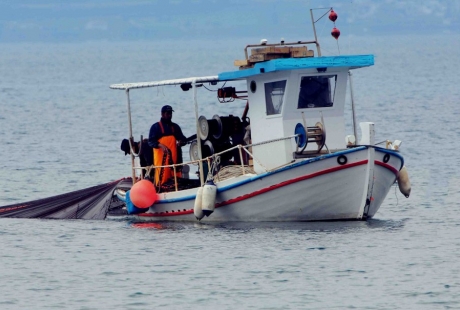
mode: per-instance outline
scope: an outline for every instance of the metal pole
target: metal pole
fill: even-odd
[[[133,152],[132,153],[133,148],[131,144],[132,139],[133,141],[132,129],[131,110],[130,106],[130,102],[129,89],[126,89],[127,101],[128,116],[129,128],[129,138],[130,152],[132,168],[132,179],[133,185],[135,184],[136,180],[136,175],[134,167],[135,165],[135,160]]]
[[[240,145],[238,145],[238,147],[240,159],[242,171],[243,176],[245,174],[245,170],[243,158],[242,153],[242,146]]]
[[[200,180],[202,186],[204,183],[203,169],[202,158],[201,141],[199,133],[199,126],[198,117],[199,119],[198,113],[197,92],[196,83],[196,79],[194,79],[192,83],[193,93],[193,97],[195,110],[196,126],[197,140],[198,154],[199,160]]]
[[[358,141],[356,125],[356,118],[354,102],[353,87],[352,79],[352,75],[351,71],[348,71],[349,78],[350,84],[351,103],[352,109],[353,127],[354,137],[355,135],[355,141]],[[356,142],[355,143],[356,145]]]
[[[176,166],[174,163],[173,168],[174,174],[175,190],[177,193],[178,189],[177,177],[176,172]]]
[[[311,17],[312,25],[314,33],[315,41],[317,49],[318,54],[319,58],[321,55],[321,51],[319,46],[316,32],[315,23],[313,15],[313,11],[314,10],[310,9],[310,13]]]

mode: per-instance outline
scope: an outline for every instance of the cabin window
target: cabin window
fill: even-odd
[[[306,76],[301,78],[299,97],[298,105],[298,109],[310,108],[323,107],[329,107],[333,106],[333,101],[337,76]]]
[[[281,113],[286,85],[286,80],[282,80],[284,81],[280,81],[265,83],[265,88],[266,110],[266,114],[269,115],[279,114]]]

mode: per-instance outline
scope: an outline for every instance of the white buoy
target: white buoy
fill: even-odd
[[[199,187],[197,192],[194,207],[194,214],[197,219],[200,220],[204,217],[204,214],[202,210],[202,199],[203,187]]]
[[[398,184],[400,192],[407,198],[409,198],[411,190],[411,184],[409,178],[408,172],[405,166],[403,166],[399,172],[397,179]]]
[[[215,207],[216,196],[217,192],[217,188],[215,184],[214,184],[212,180],[205,182],[207,183],[203,186],[202,201],[202,206],[201,204],[203,215],[208,216],[214,211]]]
[[[347,146],[351,146],[356,144],[356,139],[354,135],[347,135],[345,138],[346,144]]]

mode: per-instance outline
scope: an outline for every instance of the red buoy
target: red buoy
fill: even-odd
[[[335,11],[331,8],[330,15],[329,13],[329,18],[331,21],[335,22],[338,16]]]
[[[130,198],[132,202],[136,207],[141,208],[147,208],[154,204],[157,198],[155,187],[151,181],[145,180],[140,180],[131,187],[130,194]]]
[[[337,41],[340,35],[340,30],[338,28],[334,27],[331,32],[331,34]]]
[[[151,229],[162,229],[164,228],[162,224],[158,223],[150,222],[146,222],[148,223],[134,223],[133,222],[132,227],[137,228],[139,228],[144,229],[142,228]]]

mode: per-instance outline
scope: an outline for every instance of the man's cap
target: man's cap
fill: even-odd
[[[166,105],[162,107],[161,112],[161,113],[168,112],[174,112],[173,108],[169,105]]]
[[[128,154],[130,154],[130,149],[129,140],[127,139],[123,139],[121,145],[121,150],[125,152],[125,157]]]

